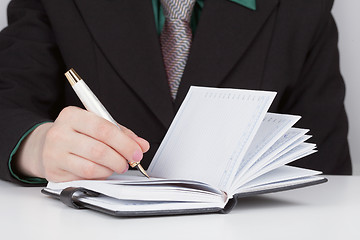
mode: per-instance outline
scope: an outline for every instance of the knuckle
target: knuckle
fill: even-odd
[[[46,138],[47,140],[51,140],[52,142],[52,140],[57,141],[61,139],[62,139],[63,135],[64,130],[63,132],[59,127],[54,126],[48,130],[46,134]]]
[[[94,178],[94,177],[96,173],[96,166],[97,165],[93,164],[87,163],[89,164],[86,164],[82,167],[81,172],[82,177],[87,178],[85,179],[89,179]]]
[[[71,106],[67,106],[69,107],[66,107],[63,109],[62,110],[59,114],[59,118],[66,118],[64,119],[68,118],[74,114],[75,108],[76,107]]]
[[[96,125],[96,126],[95,130],[97,134],[98,134],[100,139],[111,139],[114,135],[116,132],[112,126],[104,120],[100,120]]]
[[[105,147],[100,144],[95,144],[90,147],[90,152],[91,158],[95,160],[97,159],[101,159],[105,157],[107,152],[107,151],[106,147]]]

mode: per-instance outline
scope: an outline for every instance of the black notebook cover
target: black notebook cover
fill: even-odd
[[[86,198],[96,198],[100,196],[107,198],[99,193],[91,191],[84,188],[72,188],[72,187],[64,189],[60,194],[53,193],[49,189],[45,188],[41,192],[45,194],[58,199],[70,207],[78,209],[89,209],[97,211],[114,216],[121,217],[155,216],[176,215],[194,214],[207,213],[221,213],[225,214],[230,212],[237,204],[237,199],[247,197],[263,194],[289,190],[305,187],[318,184],[327,182],[326,178],[317,179],[315,180],[304,183],[298,184],[290,184],[287,186],[263,190],[237,194],[232,197],[223,209],[218,207],[210,208],[187,209],[175,210],[142,211],[118,211],[105,208],[92,204],[82,201]]]

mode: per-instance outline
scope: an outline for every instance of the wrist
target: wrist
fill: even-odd
[[[45,176],[42,158],[42,153],[46,134],[53,124],[54,123],[44,123],[38,127],[27,136],[21,144],[17,152],[14,157],[13,162],[17,173],[22,176],[31,177],[36,177],[45,178]]]

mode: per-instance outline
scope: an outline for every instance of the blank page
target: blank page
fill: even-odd
[[[229,188],[241,160],[249,146],[276,94],[275,92],[199,87],[191,87],[160,146],[154,157],[148,170],[150,176],[172,179],[183,179],[201,181],[207,183],[225,191]]]

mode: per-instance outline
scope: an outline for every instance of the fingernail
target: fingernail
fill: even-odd
[[[131,159],[135,162],[140,162],[142,160],[143,156],[143,152],[139,150],[136,150],[133,155],[133,159]]]

